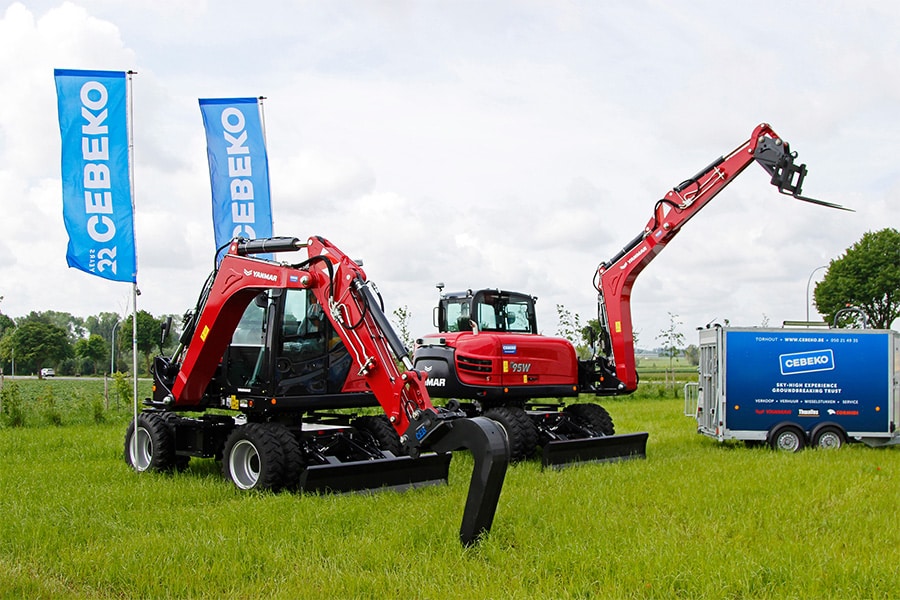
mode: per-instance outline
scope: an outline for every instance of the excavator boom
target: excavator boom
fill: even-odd
[[[633,283],[639,274],[673,238],[682,227],[752,163],[757,162],[771,177],[771,183],[782,193],[803,201],[841,210],[851,210],[842,206],[802,196],[802,187],[807,171],[805,164],[795,164],[796,153],[791,151],[787,142],[780,138],[768,124],[762,123],[755,128],[749,139],[729,154],[719,158],[692,177],[679,184],[655,204],[652,215],[643,230],[612,258],[599,266],[595,274],[594,285],[598,292],[601,354],[606,362],[600,366],[605,373],[598,393],[621,394],[633,392],[637,385],[630,301]]]

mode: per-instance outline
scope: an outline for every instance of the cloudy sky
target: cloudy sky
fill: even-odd
[[[126,313],[132,288],[67,268],[60,181],[60,147],[53,68],[133,70],[134,156],[140,307],[158,315],[191,309],[214,260],[208,168],[198,98],[264,96],[276,235],[327,237],[353,257],[360,257],[389,309],[408,307],[412,335],[429,333],[438,280],[450,290],[493,286],[537,294],[543,333],[557,333],[557,303],[587,319],[596,316],[593,270],[641,231],[656,199],[715,159],[743,143],[758,123],[769,122],[809,167],[804,194],[853,207],[854,213],[819,208],[778,194],[761,168],[752,166],[694,219],[636,281],[631,302],[640,346],[653,347],[674,313],[688,342],[696,343],[694,328],[715,320],[750,326],[806,318],[806,285],[821,278],[825,266],[868,231],[900,226],[900,2],[852,0],[726,3],[711,1],[496,1],[492,2],[151,0],[0,1],[0,311],[15,318],[34,310],[56,310],[86,316],[104,311]]]

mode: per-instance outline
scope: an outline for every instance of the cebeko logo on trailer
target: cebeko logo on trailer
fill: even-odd
[[[781,375],[787,375],[832,370],[835,368],[833,352],[831,349],[785,354],[779,356],[781,371]]]

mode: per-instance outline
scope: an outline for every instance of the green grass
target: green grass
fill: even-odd
[[[464,550],[457,537],[472,462],[464,453],[453,457],[450,485],[402,493],[335,496],[239,492],[221,478],[214,460],[193,460],[187,472],[171,475],[133,473],[121,457],[127,415],[94,424],[90,418],[71,425],[64,411],[63,426],[0,427],[0,597],[19,598],[667,598],[878,598],[895,596],[900,580],[900,535],[895,516],[900,496],[900,452],[854,445],[835,452],[812,450],[790,455],[736,444],[721,445],[695,433],[694,422],[682,415],[683,402],[654,392],[605,401],[619,432],[650,431],[647,460],[542,472],[535,462],[510,468],[491,534],[476,547]]]
[[[0,393],[0,425],[34,427],[98,423],[108,421],[122,422],[131,420],[133,413],[133,381],[124,377],[118,382],[112,378],[55,379],[5,378]],[[138,397],[143,398],[151,395],[151,384],[149,380],[138,380]]]

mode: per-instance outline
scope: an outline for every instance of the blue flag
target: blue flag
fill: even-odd
[[[236,237],[251,239],[272,237],[273,226],[270,201],[267,157],[258,102],[256,98],[199,99],[206,134],[212,194],[212,211],[216,248],[220,248]],[[217,261],[222,257],[223,249],[217,257]]]
[[[126,81],[124,72],[69,70],[55,69],[54,74],[58,100],[59,123],[62,141],[62,158],[63,216],[68,235],[67,262],[69,266],[113,281],[136,282],[137,270],[129,161],[129,146]]]

